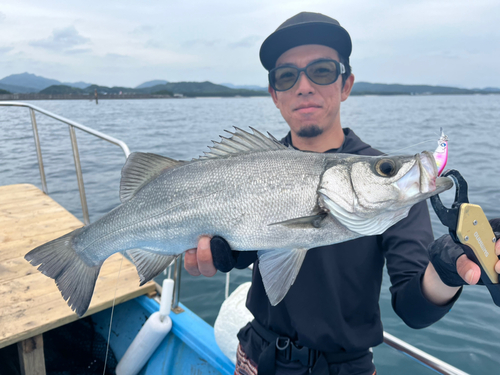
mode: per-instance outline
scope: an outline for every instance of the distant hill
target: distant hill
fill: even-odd
[[[155,95],[166,95],[171,96],[173,97],[174,95],[175,94],[167,90],[161,90],[153,93]]]
[[[175,82],[177,83],[170,82],[166,84],[153,86],[153,87],[142,89],[144,91],[142,92],[153,93],[161,92],[162,90],[166,90],[175,94],[182,94],[189,97],[199,96],[223,96],[227,97],[234,96],[265,96],[269,93],[260,91],[240,89],[233,89],[222,85],[218,85],[207,81],[203,82]]]
[[[153,81],[149,81],[142,83],[142,84],[135,87],[136,89],[140,89],[147,88],[159,85],[161,85],[169,83],[168,81],[162,80],[151,80]]]
[[[236,89],[243,89],[259,91],[268,91],[268,87],[266,86],[267,87],[252,85],[236,85],[229,83],[221,83],[221,85],[231,88]]]
[[[83,94],[84,92],[82,89],[65,85],[53,85],[46,88],[44,89],[39,92],[41,94],[59,95],[76,94]]]
[[[4,78],[0,80],[0,83],[10,85],[33,88],[38,90],[38,91],[50,86],[60,84],[59,81],[38,76],[28,73],[23,73],[19,74],[14,74]]]
[[[481,90],[492,92],[500,92],[500,88],[491,87],[487,87]],[[477,89],[480,90],[482,89]]]
[[[4,90],[0,89],[0,94],[12,94],[8,91]]]
[[[143,93],[143,91],[141,90],[125,87],[121,87],[117,86],[113,87],[109,87],[96,85],[91,85],[82,90],[82,91],[86,93],[94,94],[96,90],[99,95],[118,94],[123,93],[121,94],[128,93]]]
[[[224,97],[245,96],[259,96],[268,95],[268,92],[239,89],[232,89],[221,85],[217,85],[207,81],[208,82],[182,82],[162,84],[140,89],[124,87],[110,87],[95,85],[91,85],[83,89],[67,86],[69,85],[52,85],[40,91],[39,94],[56,95],[93,95],[96,91],[99,96],[113,95],[143,94],[166,95],[172,96],[175,94],[181,94],[187,97],[193,97],[220,96]]]
[[[70,83],[66,82],[63,82],[62,85],[64,85],[77,88],[84,89],[91,85],[90,83],[86,83],[86,82],[79,81],[79,82]]]
[[[35,93],[39,91],[38,89],[30,87],[25,87],[13,85],[9,85],[1,83],[0,84],[0,89],[6,90],[12,93]]]
[[[453,87],[441,86],[419,85],[386,84],[362,82],[356,82],[353,86],[351,93],[353,95],[450,95],[477,94],[500,93],[500,89],[489,88],[485,89],[464,89]]]
[[[37,92],[53,85],[63,85],[81,88],[84,88],[90,85],[84,82],[68,83],[62,83],[59,81],[54,79],[50,79],[33,74],[27,73],[13,74],[0,80],[0,88],[6,90],[16,93],[28,93]]]
[[[135,88],[115,86],[109,87],[86,83],[81,81],[72,83],[62,83],[58,80],[50,79],[28,73],[13,74],[0,80],[0,89],[13,93],[50,93],[54,95],[61,94],[94,94],[95,90],[100,95],[117,94],[153,94],[160,93],[164,95],[181,94],[188,97],[219,96],[227,97],[238,96],[268,96],[267,87],[253,85],[235,85],[230,83],[216,84],[208,81],[202,82],[169,82],[165,80],[153,80],[145,82]],[[443,86],[389,84],[362,82],[355,82],[352,91],[352,95],[446,95],[469,94],[500,94],[500,88],[490,87],[479,89],[467,89]]]

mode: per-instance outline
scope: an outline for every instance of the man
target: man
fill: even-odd
[[[338,374],[375,374],[370,348],[383,342],[383,333],[378,305],[384,262],[386,262],[391,281],[392,304],[395,311],[412,328],[423,328],[437,321],[448,312],[460,294],[462,284],[476,284],[480,277],[479,267],[463,255],[463,250],[446,237],[434,242],[427,206],[423,201],[412,208],[408,217],[378,236],[371,236],[308,251],[296,280],[283,300],[277,306],[272,306],[266,296],[258,266],[253,267],[253,278],[246,305],[256,319],[240,331],[236,373],[246,374],[251,373],[268,374],[280,373],[287,374],[323,373]],[[349,153],[363,155],[380,155],[381,153],[360,140],[351,129],[341,127],[340,104],[348,98],[354,82],[354,76],[350,73],[349,58],[351,51],[351,41],[349,35],[336,20],[321,14],[303,12],[289,19],[264,41],[260,53],[261,62],[270,73],[269,91],[275,104],[290,127],[290,132],[281,142],[303,151]],[[185,268],[192,275],[213,276],[217,270],[227,271],[233,267],[242,268],[258,261],[254,252],[241,252],[235,260],[224,240],[218,237],[201,236],[197,249],[190,249],[185,256]],[[433,262],[439,265],[439,276],[429,259],[426,247],[430,244]],[[440,253],[446,253],[448,258],[441,260]],[[500,254],[500,247],[497,243],[496,250]],[[496,269],[500,272],[500,261]]]

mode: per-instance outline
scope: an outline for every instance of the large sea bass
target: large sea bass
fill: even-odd
[[[298,151],[284,146],[272,137],[267,137],[253,129],[253,134],[237,129],[230,138],[223,138],[203,157],[189,162],[179,161],[153,154],[132,153],[123,167],[120,194],[122,204],[95,222],[38,247],[24,257],[46,275],[54,279],[68,305],[81,317],[88,309],[100,267],[107,258],[117,252],[127,251],[136,266],[142,284],[156,276],[186,249],[196,247],[198,238],[202,234],[223,236],[235,251],[258,250],[259,268],[269,300],[274,306],[281,301],[296,278],[308,249],[349,240],[362,236],[380,234],[407,215],[412,205],[452,187],[450,179],[438,177],[436,163],[431,153],[425,152],[413,156],[373,157],[342,154],[326,154]]]

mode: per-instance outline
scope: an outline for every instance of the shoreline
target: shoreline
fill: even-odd
[[[18,100],[22,101],[27,100],[84,100],[93,101],[97,100],[94,95],[73,95],[69,94],[65,95],[59,95],[31,93],[23,94],[0,94],[0,101],[13,101]],[[221,95],[215,92],[213,96],[209,95],[185,95],[181,97],[166,95],[144,94],[116,94],[100,95],[96,98],[100,100],[141,99],[172,99],[195,98],[214,98],[229,97],[238,98],[242,97],[241,95],[229,96]],[[500,92],[476,93],[425,93],[385,92],[365,92],[351,92],[350,96],[428,96],[445,95],[449,96],[478,95],[500,95]],[[261,95],[251,96],[253,97],[261,97]]]
[[[92,94],[86,95],[59,95],[45,94],[31,93],[23,94],[0,94],[0,101],[19,100],[23,101],[24,100],[84,100],[95,101],[96,97]],[[98,95],[97,100],[116,99],[178,99],[169,95],[138,94],[128,94],[124,95],[112,94],[106,95]]]

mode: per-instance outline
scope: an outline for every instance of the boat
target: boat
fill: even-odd
[[[21,107],[29,110],[38,160],[42,189],[35,187],[32,180],[23,184],[0,186],[0,321],[0,352],[17,346],[20,374],[46,374],[44,339],[56,331],[71,332],[71,325],[90,318],[89,335],[102,337],[117,364],[117,373],[164,374],[234,374],[234,357],[219,348],[213,328],[180,302],[181,272],[182,262],[180,258],[169,270],[168,280],[172,280],[173,289],[169,291],[152,281],[141,287],[134,267],[122,254],[115,254],[106,261],[99,276],[92,302],[87,313],[81,319],[68,308],[52,280],[44,276],[24,260],[24,255],[30,249],[90,222],[75,129],[85,132],[121,148],[126,158],[130,153],[128,146],[123,142],[108,135],[28,103],[0,101],[0,107]],[[36,118],[36,114],[50,117],[69,127],[84,223],[78,220],[48,195],[45,171],[41,150]],[[462,375],[466,373],[432,356],[385,332],[384,343],[415,360],[423,366],[442,374]],[[136,355],[138,351],[132,350],[132,365],[119,365],[130,356],[127,351],[141,335],[148,323],[163,308],[162,320],[172,322],[156,345],[148,353],[140,358]],[[107,348],[104,357],[104,369],[95,370],[97,358],[87,365],[88,373],[103,373],[107,365],[111,374],[115,371],[115,364],[107,361],[109,357]],[[240,309],[230,307],[224,311],[237,317],[244,315]],[[229,273],[226,284],[226,302],[234,297],[228,295]],[[231,340],[236,340],[235,334],[231,334]],[[147,336],[144,342],[153,342]],[[241,327],[249,320],[242,320]],[[137,366],[136,373],[130,369]]]

